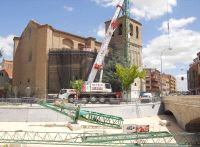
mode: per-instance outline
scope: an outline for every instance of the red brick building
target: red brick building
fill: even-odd
[[[143,70],[147,71],[146,72],[146,78],[145,76],[146,85],[146,92],[150,92],[154,95],[155,95],[159,96],[160,94],[160,71],[159,71],[156,69],[147,68]]]
[[[147,71],[146,72],[146,78],[145,76],[146,85],[146,92],[149,92],[156,96],[159,96],[161,93],[162,90],[162,95],[168,95],[168,94],[176,92],[176,81],[175,77],[171,76],[173,75],[167,74],[161,74],[159,70],[155,69],[147,68],[143,70]],[[162,87],[161,85],[162,82]]]
[[[191,94],[196,95],[200,94],[200,52],[198,52],[197,55],[198,56],[194,59],[192,64],[190,64],[189,70],[187,72],[188,88],[188,90],[189,90]]]
[[[162,90],[164,97],[166,95],[170,95],[168,94],[176,92],[176,78],[169,74],[162,74],[161,78],[162,78],[161,82],[162,80]]]

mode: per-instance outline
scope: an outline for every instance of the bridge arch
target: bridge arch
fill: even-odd
[[[189,132],[200,132],[200,117],[195,119],[194,119],[188,122],[185,126],[185,130]]]
[[[200,130],[200,114],[199,116],[200,108],[200,97],[198,96],[167,96],[169,97],[164,97],[163,101],[164,105],[164,110],[167,111],[171,111],[174,115],[176,119],[178,124],[186,131],[191,132],[199,132]]]

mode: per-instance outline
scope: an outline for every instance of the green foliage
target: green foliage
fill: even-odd
[[[145,76],[145,71],[140,71],[138,67],[139,66],[133,65],[129,67],[125,67],[120,64],[116,64],[116,71],[115,73],[119,80],[120,80],[122,87],[122,88],[124,91],[128,91],[130,89],[131,85],[137,77],[138,78],[143,79]]]
[[[84,80],[73,80],[75,81],[70,81],[70,85],[71,85],[73,89],[76,89],[77,93],[80,93],[84,82],[82,81]]]
[[[109,83],[111,84],[114,91],[120,91],[122,90],[121,85],[121,84],[115,73],[116,69],[115,67],[116,63],[121,63],[119,64],[125,65],[125,61],[124,58],[120,58],[120,56],[115,54],[114,55],[110,55],[107,61],[104,66],[103,81],[104,82]]]
[[[8,96],[8,94],[12,93],[11,92],[11,84],[9,83],[5,83],[4,88],[5,95]]]

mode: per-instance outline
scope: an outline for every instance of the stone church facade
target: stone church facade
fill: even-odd
[[[37,97],[43,98],[47,97],[48,91],[48,69],[49,51],[52,49],[60,49],[65,48],[79,51],[86,50],[92,52],[96,52],[100,49],[101,43],[97,41],[92,36],[87,38],[69,33],[58,30],[47,24],[43,25],[31,20],[28,24],[23,32],[20,37],[14,37],[13,65],[13,86],[17,91],[18,95],[23,96],[21,95],[26,95],[26,88],[30,86],[32,94]],[[141,67],[142,63],[141,62],[142,37],[141,28],[141,24],[134,20],[130,20],[133,31],[130,35],[130,51],[131,63],[137,65]],[[110,43],[110,46],[113,52],[115,52],[115,48],[117,50],[123,49],[121,45],[123,44],[122,40],[124,34],[120,35],[120,27],[118,27],[113,36]],[[108,26],[108,22],[105,22],[106,26]]]

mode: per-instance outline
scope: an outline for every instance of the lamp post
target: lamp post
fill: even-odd
[[[160,72],[161,77],[160,75],[160,80],[161,92],[160,93],[162,98],[163,94],[163,83],[162,79],[163,69],[163,58],[162,60],[163,54],[166,52],[164,51],[170,50],[168,51],[172,50],[172,48],[168,48],[163,50],[162,49],[160,56],[161,70],[160,69],[161,74]]]

